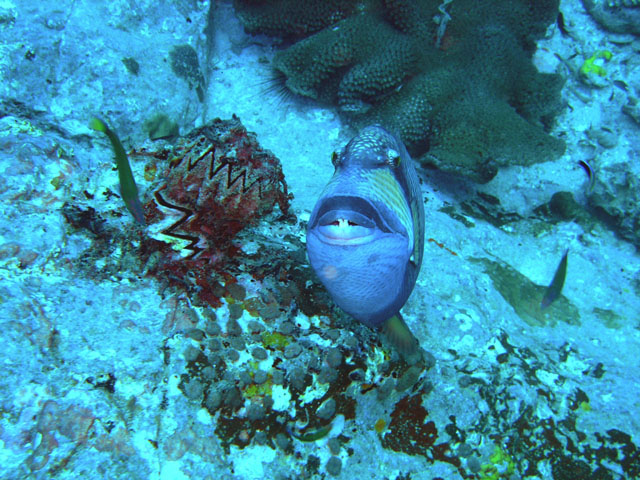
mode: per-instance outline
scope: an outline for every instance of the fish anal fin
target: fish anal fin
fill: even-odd
[[[381,333],[387,340],[397,351],[405,362],[410,365],[414,365],[422,360],[422,352],[419,343],[405,322],[400,313],[398,313],[384,322],[381,328]]]

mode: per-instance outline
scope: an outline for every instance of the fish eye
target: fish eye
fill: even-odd
[[[333,165],[333,166],[337,168],[340,162],[340,159],[338,153],[335,151],[333,151],[331,157],[331,161]]]
[[[400,165],[401,159],[400,155],[397,151],[393,149],[389,149],[388,151],[387,149],[387,162],[390,166],[394,167],[398,167]]]

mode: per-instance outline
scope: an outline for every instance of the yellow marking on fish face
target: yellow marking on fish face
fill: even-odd
[[[373,170],[363,170],[361,174],[363,184],[368,185],[367,196],[372,199],[389,206],[398,217],[405,228],[410,239],[413,243],[410,248],[414,248],[415,241],[414,226],[414,221],[412,213],[404,192],[402,188],[391,171],[387,169],[377,169]]]
[[[422,226],[419,225],[420,220],[418,200],[419,199],[413,198],[411,202],[411,210],[413,222],[414,229],[413,230],[413,253],[411,257],[411,261],[416,265],[420,263],[419,259],[420,259],[423,252],[419,251],[421,247],[420,242],[420,234]]]

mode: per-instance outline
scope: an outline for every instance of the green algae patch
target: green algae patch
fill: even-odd
[[[455,207],[452,205],[447,205],[439,209],[439,211],[446,214],[451,218],[463,224],[466,228],[471,228],[475,227],[475,223],[471,221],[463,215],[457,212]]]
[[[614,329],[618,329],[622,327],[623,323],[623,317],[611,310],[598,308],[597,307],[593,309],[593,312],[601,323],[603,323],[607,328]]]
[[[481,468],[480,475],[480,480],[490,480],[509,479],[514,473],[516,464],[510,455],[504,450],[498,446],[494,446],[494,453],[489,458],[489,463],[483,464]]]
[[[271,381],[263,384],[251,384],[246,387],[244,391],[244,396],[249,399],[256,397],[263,397],[271,395],[272,391],[272,387],[273,385]]]
[[[481,264],[491,279],[494,286],[505,300],[510,304],[521,319],[532,326],[552,326],[559,322],[564,322],[571,325],[580,325],[580,318],[578,310],[565,296],[561,295],[550,305],[546,309],[541,309],[541,302],[548,287],[538,285],[506,263],[498,260],[490,260],[486,258],[471,258],[472,262]]]
[[[286,336],[277,332],[266,332],[262,334],[263,344],[264,346],[282,350],[290,343],[290,339]]]

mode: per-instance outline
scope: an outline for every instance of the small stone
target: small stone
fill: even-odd
[[[299,344],[295,343],[290,343],[292,344],[287,345],[284,350],[284,354],[285,358],[290,359],[295,358],[301,354],[302,352],[302,348]]]
[[[203,379],[207,380],[211,380],[215,379],[215,370],[210,366],[208,366],[202,369],[202,375]]]
[[[223,395],[223,400],[224,404],[233,409],[239,408],[242,404],[243,401],[241,392],[237,387],[233,387],[226,391]]]
[[[279,333],[281,333],[284,335],[290,335],[293,333],[294,329],[295,328],[293,323],[287,321],[282,323],[279,329]]]
[[[635,38],[633,34],[617,33],[609,32],[607,35],[607,41],[615,44],[622,45],[626,45],[634,43]],[[610,6],[612,1],[610,0]],[[629,0],[632,1],[634,0]]]
[[[191,379],[189,382],[184,385],[184,392],[187,397],[191,400],[200,400],[203,394],[204,390],[202,383],[195,379]]]
[[[267,443],[268,439],[266,432],[262,431],[257,431],[254,436],[254,440],[256,444],[260,445],[264,445]]]
[[[183,356],[186,362],[192,362],[196,360],[200,354],[201,353],[199,349],[192,346],[188,346],[183,352]]]
[[[220,392],[214,388],[210,388],[207,394],[207,399],[206,397],[205,405],[208,410],[213,411],[217,409],[220,405],[222,401],[222,396]]]
[[[262,402],[264,407],[266,411],[271,410],[274,404],[274,401],[272,397],[268,395],[264,397]]]
[[[345,339],[345,345],[350,349],[355,349],[358,345],[358,341],[356,337],[354,336],[350,336]]]
[[[285,450],[289,447],[290,443],[290,439],[283,433],[281,432],[276,435],[275,440],[276,445],[282,450]]]
[[[577,202],[571,192],[561,191],[553,194],[548,204],[550,209],[553,214],[562,219],[568,221],[573,219],[579,216],[582,210],[582,208]]]
[[[464,443],[459,446],[457,454],[461,457],[465,457],[465,458],[469,456],[473,453],[473,451],[472,447],[465,443]]]
[[[640,124],[640,102],[636,98],[629,96],[626,104],[622,106],[622,111],[626,114],[637,123]]]
[[[224,368],[224,362],[222,358],[222,354],[220,353],[212,353],[207,356],[208,363],[214,367],[219,367]]]
[[[276,318],[280,315],[280,311],[276,303],[272,303],[261,307],[258,310],[258,314],[259,312],[261,318],[265,320],[272,320]]]
[[[227,359],[232,362],[234,362],[238,361],[240,357],[239,353],[235,350],[231,349],[227,349],[226,352]]]
[[[232,348],[238,351],[242,351],[245,350],[245,346],[246,346],[244,339],[241,337],[232,337],[229,342],[231,347]]]
[[[382,375],[385,375],[390,372],[391,368],[391,363],[388,361],[384,361],[379,365],[378,370]]]
[[[320,372],[318,376],[318,381],[321,383],[330,383],[334,382],[337,378],[337,372],[335,369],[329,368],[323,368]]]
[[[294,367],[289,373],[289,380],[291,384],[296,390],[300,391],[304,391],[305,387],[306,387],[305,382],[305,373],[303,369],[298,367]]]
[[[381,401],[387,398],[393,390],[395,386],[395,382],[393,378],[388,378],[383,382],[377,390],[377,400]]]
[[[481,468],[481,463],[478,459],[477,457],[471,457],[466,460],[468,470],[474,474],[480,472]]]
[[[418,380],[421,374],[421,370],[418,366],[413,366],[408,369],[402,376],[398,381],[396,386],[396,390],[400,392],[404,391],[414,386]]]
[[[333,341],[337,341],[339,339],[340,335],[340,331],[336,329],[332,329],[327,332],[326,333],[327,338]]]
[[[177,137],[179,134],[179,128],[178,124],[174,122],[165,114],[161,113],[157,114],[147,119],[143,124],[143,128],[147,133],[150,140],[156,140]],[[140,67],[137,61],[130,57],[122,60],[130,73],[137,75]],[[157,173],[155,165],[149,169],[145,168],[145,179],[149,181],[153,180]]]
[[[335,456],[333,456],[327,461],[326,468],[327,473],[333,476],[337,476],[341,473],[342,463],[339,457]]]
[[[322,404],[316,411],[317,416],[322,419],[327,420],[333,417],[336,411],[336,402],[334,398],[330,398]]]
[[[422,387],[423,394],[426,395],[430,394],[434,389],[434,385],[433,383],[429,381],[425,381]]]
[[[307,364],[307,368],[310,370],[316,371],[316,372],[320,370],[321,364],[319,357],[314,355],[310,357]]]
[[[260,343],[262,342],[262,338],[261,334],[253,334],[253,333],[249,335],[250,339],[249,342],[252,343]]]
[[[401,358],[403,358],[407,365],[412,366],[416,365],[423,360],[423,353],[420,348],[416,348],[416,349],[404,352],[401,353]]]
[[[119,324],[119,328],[125,330],[133,331],[136,327],[136,325],[132,320],[128,319],[125,320],[124,320]]]
[[[246,296],[246,290],[243,286],[236,283],[229,283],[225,285],[227,291],[232,298],[237,301],[243,301]]]
[[[425,370],[429,370],[434,367],[436,363],[436,358],[431,352],[425,351],[423,353],[424,366]]]
[[[238,377],[241,382],[245,385],[249,385],[253,381],[249,372],[245,370],[244,370],[239,373]]]
[[[337,437],[332,437],[327,441],[327,445],[332,455],[337,455],[339,454],[341,449],[341,444]]]
[[[265,409],[261,404],[253,403],[248,406],[247,411],[247,418],[252,421],[260,420],[260,419],[264,418],[265,414]]]
[[[328,365],[332,368],[338,368],[342,363],[343,358],[342,354],[338,348],[330,348],[327,354],[326,360]]]
[[[24,284],[29,287],[34,288],[41,288],[43,282],[42,281],[41,277],[31,276],[33,277],[28,277],[24,279]],[[141,306],[134,301],[133,301],[129,303],[130,308],[133,312],[136,307],[133,307],[137,304],[141,309]]]
[[[215,319],[211,320],[208,320],[205,327],[205,333],[210,336],[216,336],[220,335],[221,331],[220,325],[219,325]],[[215,316],[215,311],[214,314]]]
[[[255,383],[259,385],[264,384],[267,380],[268,376],[266,372],[262,370],[257,370],[254,375],[253,379]]]
[[[238,336],[242,334],[242,330],[239,324],[236,320],[240,315],[236,316],[238,317],[233,317],[227,322],[226,329],[227,334],[231,336]],[[230,312],[232,307],[235,305],[230,305]]]
[[[255,347],[251,352],[252,356],[257,360],[264,360],[268,358],[268,355],[266,350],[260,347]]]
[[[272,373],[272,383],[276,385],[282,385],[284,382],[284,375],[282,371],[278,370],[274,370]]]
[[[221,350],[222,346],[222,344],[220,340],[216,338],[214,338],[209,340],[208,344],[209,350],[213,352]]]
[[[242,305],[235,303],[228,305],[229,315],[230,321],[234,321],[241,317],[243,314],[244,310],[242,306]],[[230,332],[227,329],[228,333]]]
[[[16,256],[20,251],[20,244],[13,242],[9,242],[3,244],[0,248],[0,260],[4,260],[7,258],[11,258]]]
[[[39,255],[36,251],[30,250],[22,250],[17,254],[17,259],[19,262],[21,268],[25,268],[30,266],[37,259]]]
[[[198,341],[198,342],[203,340],[205,336],[204,332],[199,329],[196,328],[188,330],[185,334],[185,337],[188,338]]]
[[[255,321],[252,321],[248,322],[248,328],[249,332],[254,333],[259,333],[263,332],[266,328],[260,323]]]

